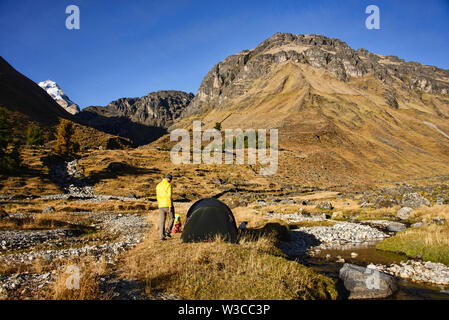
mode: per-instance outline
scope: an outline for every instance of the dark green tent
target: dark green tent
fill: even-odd
[[[186,220],[182,234],[182,242],[189,242],[210,241],[219,236],[226,241],[235,242],[237,241],[237,229],[235,220],[232,212],[226,204],[214,198],[207,198],[195,202],[189,209],[186,218]]]

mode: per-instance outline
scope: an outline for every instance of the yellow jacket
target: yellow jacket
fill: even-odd
[[[168,207],[172,207],[172,188],[171,184],[168,180],[164,178],[156,187],[156,193],[158,205],[159,208]]]

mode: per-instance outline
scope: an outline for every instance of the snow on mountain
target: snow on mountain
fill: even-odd
[[[38,85],[46,91],[56,102],[68,112],[72,114],[76,114],[76,113],[80,112],[79,106],[75,103],[69,99],[69,98],[60,88],[56,83],[56,82],[49,80],[45,80],[47,81],[39,82]]]

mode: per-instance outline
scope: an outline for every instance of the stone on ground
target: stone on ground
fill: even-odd
[[[44,208],[43,212],[44,214],[53,213],[55,212],[55,208],[51,206],[46,206],[48,207]]]
[[[410,214],[415,210],[409,207],[404,207],[397,211],[397,214],[396,214],[399,219],[404,220],[408,219],[410,215]]]
[[[417,192],[414,192],[410,193],[406,193],[403,197],[401,203],[402,206],[404,207],[415,208],[413,209],[419,208],[422,206],[428,206],[430,205],[430,201],[422,196],[418,193]]]
[[[350,292],[349,299],[379,299],[391,296],[397,289],[397,284],[395,279],[389,275],[380,271],[351,264],[345,263],[340,270],[339,277],[343,280],[345,288]]]

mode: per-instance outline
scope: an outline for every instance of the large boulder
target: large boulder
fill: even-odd
[[[320,202],[317,206],[317,208],[325,210],[332,210],[334,208],[331,202],[327,201],[325,202]]]
[[[349,299],[379,299],[388,297],[394,293],[397,289],[397,283],[394,277],[380,271],[351,264],[345,263],[340,270],[339,277],[343,280],[345,288],[350,292]]]
[[[412,212],[415,210],[409,207],[404,207],[397,211],[396,215],[399,219],[403,220],[407,220]]]
[[[362,220],[361,223],[377,228],[379,227],[385,229],[390,232],[399,232],[406,229],[406,225],[403,223],[393,221],[383,220]]]
[[[415,208],[413,209],[419,208],[424,205],[429,206],[430,205],[430,201],[419,194],[419,193],[414,192],[412,193],[408,193],[404,195],[402,199],[401,204],[403,207]]]
[[[378,196],[374,201],[374,208],[388,208],[393,207],[397,205],[397,201],[394,199],[387,198],[383,196]]]

